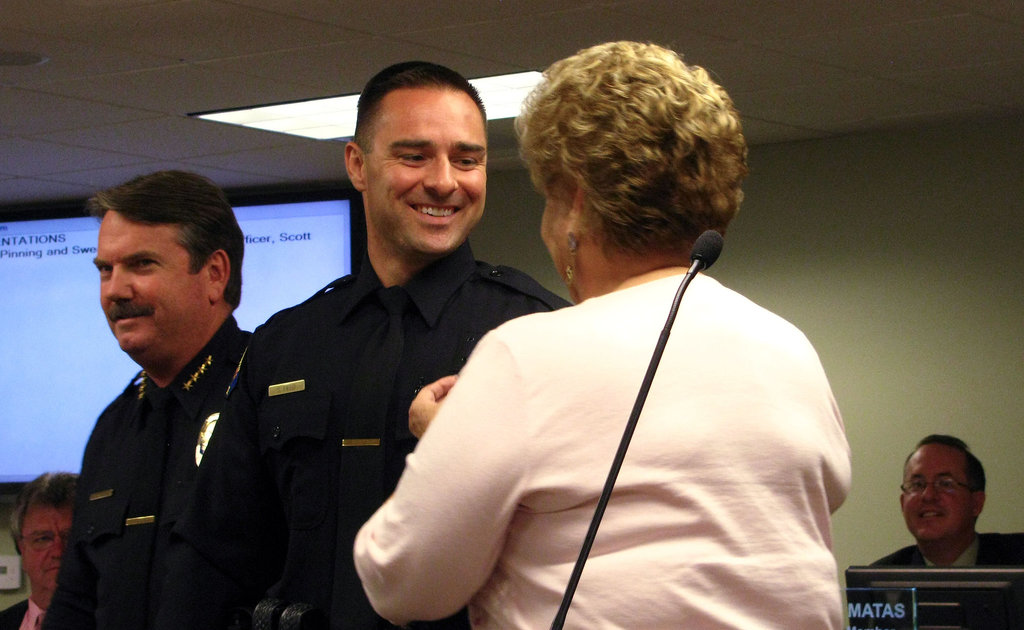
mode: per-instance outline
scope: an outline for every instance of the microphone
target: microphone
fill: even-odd
[[[683,295],[695,275],[700,271],[708,269],[717,261],[724,245],[724,240],[719,232],[712,230],[705,230],[695,241],[690,253],[691,265],[683,279],[674,297],[666,323],[658,346],[655,351],[655,358],[652,358],[652,365],[656,367],[668,337],[670,329],[673,324]]]
[[[666,323],[663,328],[639,391],[605,484],[572,574],[565,590],[562,601],[551,626],[551,630],[560,630],[563,626],[585,563],[588,557],[620,469],[662,356],[684,292],[699,271],[708,269],[718,259],[724,244],[722,235],[713,230],[707,230],[696,239],[691,251],[691,264],[674,296]]]
[[[705,270],[711,267],[717,260],[722,250],[725,241],[719,232],[712,230],[705,230],[695,241],[691,253],[690,259],[693,264],[699,260],[702,264],[701,270]]]

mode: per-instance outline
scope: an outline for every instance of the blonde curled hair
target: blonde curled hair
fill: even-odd
[[[611,42],[588,48],[547,68],[542,83],[532,92],[516,122],[522,154],[536,188],[545,194],[558,194],[577,184],[585,194],[588,227],[598,229],[608,247],[634,254],[685,251],[699,234],[709,228],[723,233],[737,212],[743,196],[740,184],[747,172],[747,148],[738,114],[728,94],[699,67],[686,65],[677,53],[657,45],[632,42]]]

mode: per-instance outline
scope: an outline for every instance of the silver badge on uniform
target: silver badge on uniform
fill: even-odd
[[[219,418],[220,412],[211,414],[204,422],[198,437],[195,455],[196,466],[199,466]]]

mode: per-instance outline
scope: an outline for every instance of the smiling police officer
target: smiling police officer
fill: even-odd
[[[175,561],[169,586],[175,592],[161,611],[159,629],[222,629],[231,607],[252,605],[266,593],[285,601],[309,603],[328,614],[332,630],[392,627],[373,612],[355,572],[351,549],[357,530],[393,489],[417,440],[408,428],[408,408],[418,388],[459,370],[479,337],[510,318],[565,306],[565,302],[519,271],[475,261],[466,238],[484,213],[487,147],[484,109],[476,90],[460,74],[432,63],[412,62],[391,66],[372,78],[360,96],[356,138],[346,146],[346,166],[352,184],[362,192],[367,229],[367,254],[356,274],[341,279],[305,303],[276,315],[255,333],[223,417],[202,464],[195,499],[177,532],[188,542]],[[468,627],[462,615],[435,627]]]

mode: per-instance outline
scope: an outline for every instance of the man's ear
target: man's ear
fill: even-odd
[[[345,165],[350,181],[355,189],[362,192],[366,190],[365,161],[365,156],[362,148],[354,142],[349,141],[346,145],[345,150]]]
[[[972,509],[973,516],[977,519],[982,512],[985,503],[986,495],[984,491],[975,491],[971,493],[972,495],[972,500],[973,504]]]
[[[222,248],[212,253],[208,259],[202,271],[205,275],[208,282],[208,297],[211,304],[223,300],[226,288],[231,272],[231,265],[230,260],[227,254]]]

